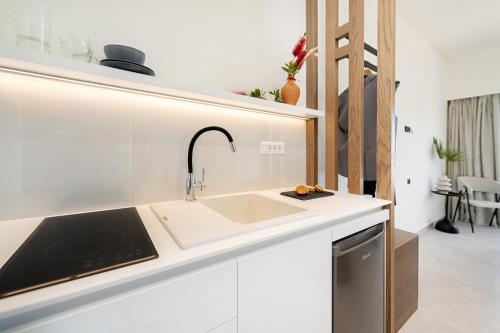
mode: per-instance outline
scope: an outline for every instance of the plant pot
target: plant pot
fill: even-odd
[[[452,186],[451,179],[445,175],[444,175],[439,178],[438,179],[436,189],[439,191],[446,192],[448,192],[452,191]]]
[[[452,191],[452,184],[451,179],[446,175],[447,167],[447,163],[445,159],[441,160],[441,166],[442,176],[438,178],[436,189],[443,192],[447,192]]]
[[[298,101],[300,94],[300,88],[296,85],[294,77],[289,76],[286,83],[285,83],[281,89],[281,95],[284,103],[292,105],[296,105]]]

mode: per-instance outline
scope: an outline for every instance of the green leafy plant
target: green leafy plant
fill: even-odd
[[[269,92],[273,97],[274,95],[274,101],[277,102],[281,102],[279,103],[283,102],[283,101],[280,90],[279,89],[273,90],[269,91]]]
[[[460,151],[455,149],[448,149],[444,148],[442,142],[436,138],[434,136],[433,141],[433,145],[440,159],[444,159],[448,162],[458,162],[463,160],[464,158],[463,152]]]
[[[300,69],[298,65],[295,60],[291,60],[283,66],[281,67],[290,77],[294,77],[299,71]]]
[[[250,92],[250,97],[261,98],[259,99],[264,99],[264,97],[266,93],[265,91],[260,89],[261,88],[256,88]]]

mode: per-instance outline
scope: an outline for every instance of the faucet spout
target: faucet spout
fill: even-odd
[[[231,141],[230,144],[231,151],[234,153],[238,150],[237,149],[234,143],[234,142]]]
[[[225,129],[221,127],[217,126],[210,126],[202,129],[197,132],[193,137],[190,142],[188,152],[188,176],[186,180],[186,200],[191,201],[196,200],[195,193],[195,188],[203,189],[206,185],[204,176],[202,182],[197,182],[193,174],[193,152],[194,146],[198,138],[204,133],[210,131],[218,131],[224,134],[229,142],[231,150],[233,153],[237,151],[232,137],[230,133]]]
[[[218,131],[224,134],[227,138],[230,144],[230,145],[232,152],[236,152],[236,147],[234,146],[234,142],[232,137],[230,133],[225,129],[221,127],[217,126],[210,126],[202,129],[197,132],[190,141],[188,153],[188,173],[192,173],[193,171],[192,158],[194,146],[197,139],[204,133],[210,131]]]

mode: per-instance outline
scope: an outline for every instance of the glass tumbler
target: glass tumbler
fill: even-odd
[[[15,17],[17,38],[17,43],[18,47],[49,53],[51,49],[51,37],[52,32],[51,19],[51,14],[50,10],[42,6],[30,6],[14,13]]]
[[[95,58],[93,55],[93,51],[90,38],[88,36],[73,34],[63,35],[58,37],[59,42],[65,56],[70,57],[86,62],[96,62]]]

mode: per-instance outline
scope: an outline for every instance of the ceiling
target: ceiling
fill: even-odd
[[[430,39],[433,44],[445,53],[451,53],[466,50],[475,47],[492,46],[492,44],[500,42],[500,0],[403,0],[397,2],[398,10],[405,18]]]

